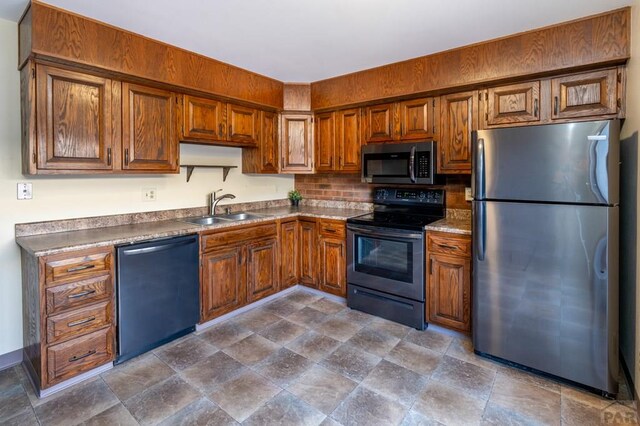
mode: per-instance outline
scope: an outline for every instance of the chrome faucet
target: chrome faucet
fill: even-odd
[[[236,199],[235,195],[231,194],[224,194],[219,197],[216,197],[216,193],[222,190],[223,189],[218,189],[220,190],[215,191],[210,194],[210,198],[209,211],[210,216],[215,216],[215,211],[216,207],[221,200],[226,199]]]

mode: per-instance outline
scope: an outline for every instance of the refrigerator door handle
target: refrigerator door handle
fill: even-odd
[[[476,251],[476,257],[478,261],[484,261],[485,257],[486,229],[486,215],[485,208],[487,202],[481,201],[476,203],[477,207],[475,214],[476,214],[476,220],[479,228],[474,236],[475,245]]]
[[[477,146],[475,147],[474,152],[476,154],[475,163],[474,178],[472,182],[474,187],[473,188],[473,195],[476,200],[485,198],[485,170],[484,139],[479,137],[476,141]]]

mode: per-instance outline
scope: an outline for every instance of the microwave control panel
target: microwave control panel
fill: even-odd
[[[430,152],[418,152],[416,156],[417,169],[416,174],[417,178],[431,178],[431,159]]]

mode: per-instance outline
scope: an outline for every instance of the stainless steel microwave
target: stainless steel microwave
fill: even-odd
[[[412,143],[378,144],[366,145],[362,147],[362,181],[367,183],[412,184],[435,184],[441,181],[435,174],[436,168],[436,142],[430,141],[428,142]]]

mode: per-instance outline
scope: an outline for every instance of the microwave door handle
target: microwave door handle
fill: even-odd
[[[411,182],[414,183],[416,182],[415,171],[415,163],[416,147],[412,146],[410,150],[409,169],[409,173]]]

